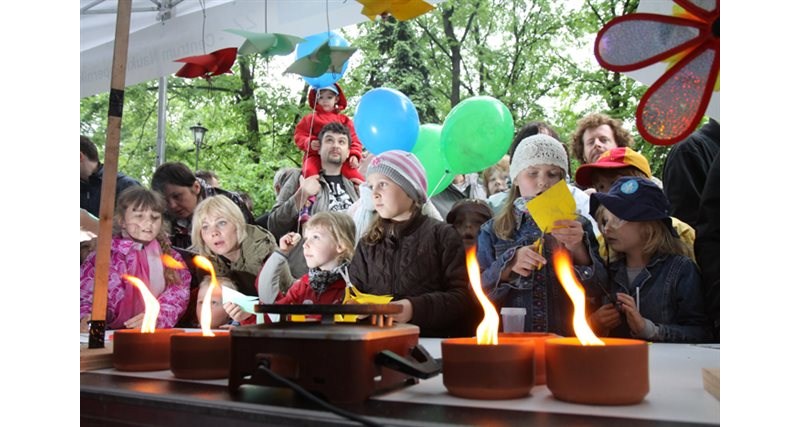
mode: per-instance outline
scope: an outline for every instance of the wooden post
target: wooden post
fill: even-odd
[[[109,103],[107,131],[101,193],[101,201],[99,215],[100,223],[97,245],[97,252],[92,311],[89,332],[89,348],[104,348],[105,327],[108,293],[108,281],[113,217],[116,193],[116,179],[118,167],[119,143],[123,107],[132,0],[119,0],[118,3]]]

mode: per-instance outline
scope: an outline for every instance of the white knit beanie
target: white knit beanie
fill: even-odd
[[[553,165],[559,167],[567,174],[568,168],[567,154],[565,148],[555,139],[549,135],[541,134],[536,134],[523,139],[518,145],[514,152],[510,167],[510,178],[513,182],[519,173],[529,167],[539,165]]]
[[[386,176],[403,189],[412,199],[417,200],[422,206],[427,200],[427,182],[425,169],[413,153],[400,150],[391,150],[376,155],[371,161],[367,170],[367,176],[376,173],[380,173]]]

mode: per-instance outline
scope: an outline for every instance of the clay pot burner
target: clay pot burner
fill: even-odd
[[[449,393],[455,396],[472,399],[493,400],[518,398],[528,396],[534,385],[534,341],[500,337],[497,345],[478,345],[475,337],[446,339],[442,341],[442,358],[443,382]]]
[[[180,329],[157,329],[152,333],[143,333],[137,329],[115,330],[113,337],[113,352],[112,361],[114,368],[123,371],[152,371],[168,369],[170,364],[170,337],[184,331]]]
[[[554,333],[534,332],[519,332],[517,333],[499,333],[499,339],[528,341],[532,342],[535,348],[534,356],[535,360],[535,385],[541,385],[546,384],[546,349],[545,342],[550,339],[562,337]]]
[[[229,332],[214,332],[215,336],[203,336],[201,332],[190,332],[173,335],[170,339],[171,343],[170,362],[169,367],[175,377],[187,379],[216,379],[227,378],[230,370],[231,339]]]
[[[554,338],[546,341],[546,356],[547,386],[555,397],[560,400],[576,403],[598,405],[621,405],[640,403],[649,391],[648,347],[646,341],[627,339],[603,338],[604,346],[584,346],[575,338]]]

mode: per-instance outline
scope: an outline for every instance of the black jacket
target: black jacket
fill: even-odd
[[[387,229],[387,236],[377,243],[371,244],[362,239],[359,243],[349,269],[350,279],[359,290],[370,294],[395,296],[393,300],[408,299],[414,308],[410,323],[420,327],[420,335],[431,337],[474,336],[480,308],[468,283],[465,256],[462,239],[453,227],[424,215],[418,214],[407,222],[399,223],[383,220]]]
[[[96,171],[90,175],[87,182],[81,181],[80,186],[81,198],[80,203],[80,207],[86,210],[96,217],[99,216],[100,200],[104,167],[101,163]],[[118,173],[116,183],[116,198],[124,190],[129,187],[135,185],[141,185],[139,182],[121,173]]]
[[[720,152],[719,123],[712,119],[707,124],[684,140],[675,145],[670,151],[665,162],[663,176],[663,189],[671,204],[671,210],[670,215],[684,221],[696,229],[701,196],[704,189],[707,178],[713,162]]]

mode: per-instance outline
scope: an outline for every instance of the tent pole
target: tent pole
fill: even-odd
[[[166,117],[167,99],[166,95],[168,84],[166,76],[162,76],[159,80],[158,103],[157,147],[156,168],[166,162],[165,153],[165,129]]]
[[[108,283],[113,216],[116,192],[116,181],[118,165],[120,131],[124,101],[124,94],[132,0],[119,0],[118,5],[110,90],[103,179],[102,179],[99,229],[97,245],[97,253],[92,312],[89,331],[89,348],[103,348],[104,344],[108,295]]]

